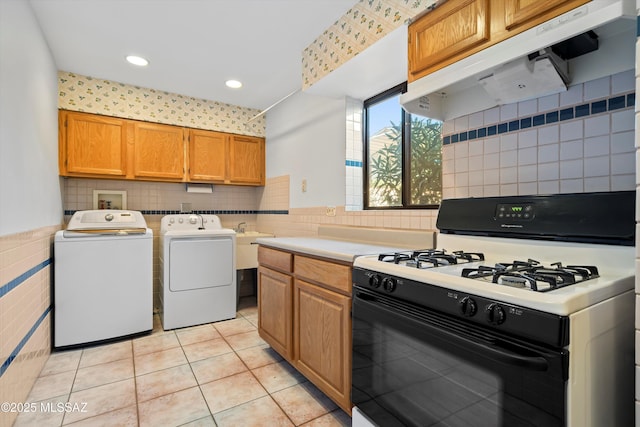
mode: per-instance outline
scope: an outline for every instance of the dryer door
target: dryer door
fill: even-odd
[[[197,238],[173,238],[170,242],[170,252],[168,258],[165,262],[169,262],[169,287],[172,292],[232,285],[235,272],[233,240],[231,236],[221,236],[217,237]]]

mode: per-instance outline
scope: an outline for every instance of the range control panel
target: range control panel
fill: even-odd
[[[535,212],[533,204],[498,204],[496,209],[495,218],[499,220],[522,220],[526,221],[531,220],[535,217]]]

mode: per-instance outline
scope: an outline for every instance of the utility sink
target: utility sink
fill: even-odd
[[[257,238],[268,237],[274,237],[274,235],[272,234],[255,231],[246,231],[244,232],[236,233],[236,268],[237,270],[257,268],[258,264],[257,257],[257,253],[258,245],[255,243]]]

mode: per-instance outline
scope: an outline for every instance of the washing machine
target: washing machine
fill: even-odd
[[[235,255],[236,235],[233,230],[223,228],[217,215],[193,214],[176,214],[164,216],[161,220],[160,259],[160,313],[163,329],[167,330],[236,318],[236,292]]]
[[[150,332],[153,327],[153,231],[148,227],[140,211],[116,210],[75,211],[66,229],[56,232],[54,240],[54,273],[53,312],[54,348],[69,347],[100,342]]]

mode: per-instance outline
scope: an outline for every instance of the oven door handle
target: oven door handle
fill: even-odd
[[[547,371],[549,367],[548,361],[542,356],[537,356],[525,355],[503,347],[483,342],[465,335],[458,331],[455,332],[442,327],[442,325],[437,326],[433,324],[427,319],[418,319],[415,314],[404,311],[398,307],[388,308],[382,303],[377,303],[375,297],[370,295],[356,292],[353,302],[354,306],[362,304],[364,309],[369,309],[372,315],[379,320],[382,317],[401,317],[403,322],[408,322],[419,331],[429,330],[431,334],[438,335],[446,337],[447,342],[454,344],[465,349],[491,356],[496,360],[512,365],[535,371]]]

